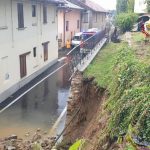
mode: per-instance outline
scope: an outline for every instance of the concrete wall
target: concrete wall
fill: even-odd
[[[93,13],[93,19],[94,17],[93,22],[93,26],[92,24],[93,28],[97,28],[102,30],[103,29],[105,28],[106,22],[106,13],[102,13],[98,12],[96,16],[96,13]],[[96,18],[97,15],[97,20]]]
[[[86,31],[90,28],[93,28],[104,29],[106,24],[106,13],[102,12],[87,11],[88,13],[88,22],[85,23],[83,20],[83,14],[82,16],[82,20],[81,31]],[[96,18],[97,15],[97,20]]]
[[[46,24],[43,23],[43,4],[36,4],[37,9],[36,12],[37,13],[36,17],[32,17],[32,4],[29,0],[24,1],[8,0],[0,0],[0,13],[1,17],[0,24],[0,102],[11,95],[14,92],[24,85],[32,79],[39,74],[49,66],[53,64],[57,60],[58,56],[58,44],[57,37],[58,33],[57,24],[56,6],[50,4],[46,5],[47,7],[47,17],[48,23]],[[24,11],[24,23],[25,29],[18,29],[18,24],[17,3],[19,2],[23,3]],[[27,74],[25,77],[21,78],[20,75],[20,60],[19,56],[27,52],[31,52],[26,56]],[[42,43],[46,42],[49,41],[48,47],[48,60],[44,62],[43,53],[43,48]],[[37,55],[35,58],[33,55],[33,48],[36,47]]]

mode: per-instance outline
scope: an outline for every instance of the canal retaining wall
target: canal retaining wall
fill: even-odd
[[[94,77],[87,78],[83,78],[83,76],[81,72],[76,72],[76,73],[73,78],[71,84],[70,94],[68,102],[67,113],[66,129],[64,133],[63,140],[64,143],[73,143],[77,138],[79,139],[85,136],[92,136],[93,132],[98,128],[96,127],[91,128],[87,130],[86,130],[88,126],[91,123],[92,119],[97,117],[97,113],[99,108],[99,106],[106,96],[106,90],[103,88],[98,87],[94,81]]]

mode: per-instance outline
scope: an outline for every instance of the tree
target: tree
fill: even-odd
[[[133,25],[136,21],[138,17],[136,14],[132,13],[121,13],[117,15],[115,19],[115,22],[118,27],[119,27],[122,32],[130,31],[132,29]]]
[[[147,3],[147,10],[150,14],[150,0],[146,0],[145,2]]]
[[[125,12],[127,12],[127,4],[128,0],[117,0],[117,3],[116,8],[117,14]]]
[[[134,8],[135,0],[128,0],[127,4],[127,8],[128,12],[134,12]]]

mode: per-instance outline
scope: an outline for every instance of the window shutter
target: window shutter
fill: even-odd
[[[24,17],[23,8],[23,4],[22,3],[18,3],[17,5],[18,15],[18,28],[24,28]]]
[[[43,7],[43,23],[47,23],[47,8],[44,4]]]

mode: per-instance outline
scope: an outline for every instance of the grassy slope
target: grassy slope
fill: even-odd
[[[89,66],[85,72],[84,75],[87,76],[93,76],[95,77],[95,81],[97,82],[99,86],[107,88],[110,82],[112,74],[112,72],[111,72],[113,67],[114,61],[115,57],[116,59],[117,53],[122,46],[127,45],[125,44],[118,44],[120,45],[112,43],[107,45],[100,51],[100,52],[94,60]]]
[[[119,137],[123,132],[130,137],[134,136],[138,137],[142,141],[146,141],[150,142],[150,74],[149,59],[149,55],[145,55],[139,56],[138,50],[139,46],[134,47],[134,50],[128,48],[127,44],[115,44],[111,43],[104,48],[101,51],[93,62],[88,68],[85,72],[85,76],[95,76],[95,80],[99,86],[109,89],[110,93],[110,97],[107,103],[107,110],[112,112],[112,116],[109,123],[109,132],[112,137],[116,136]],[[148,46],[145,46],[146,54],[149,52]],[[134,35],[133,40],[134,44],[136,39],[138,35]],[[140,38],[141,42],[140,42],[142,46],[143,44],[142,38]],[[138,43],[139,45],[139,40]]]

